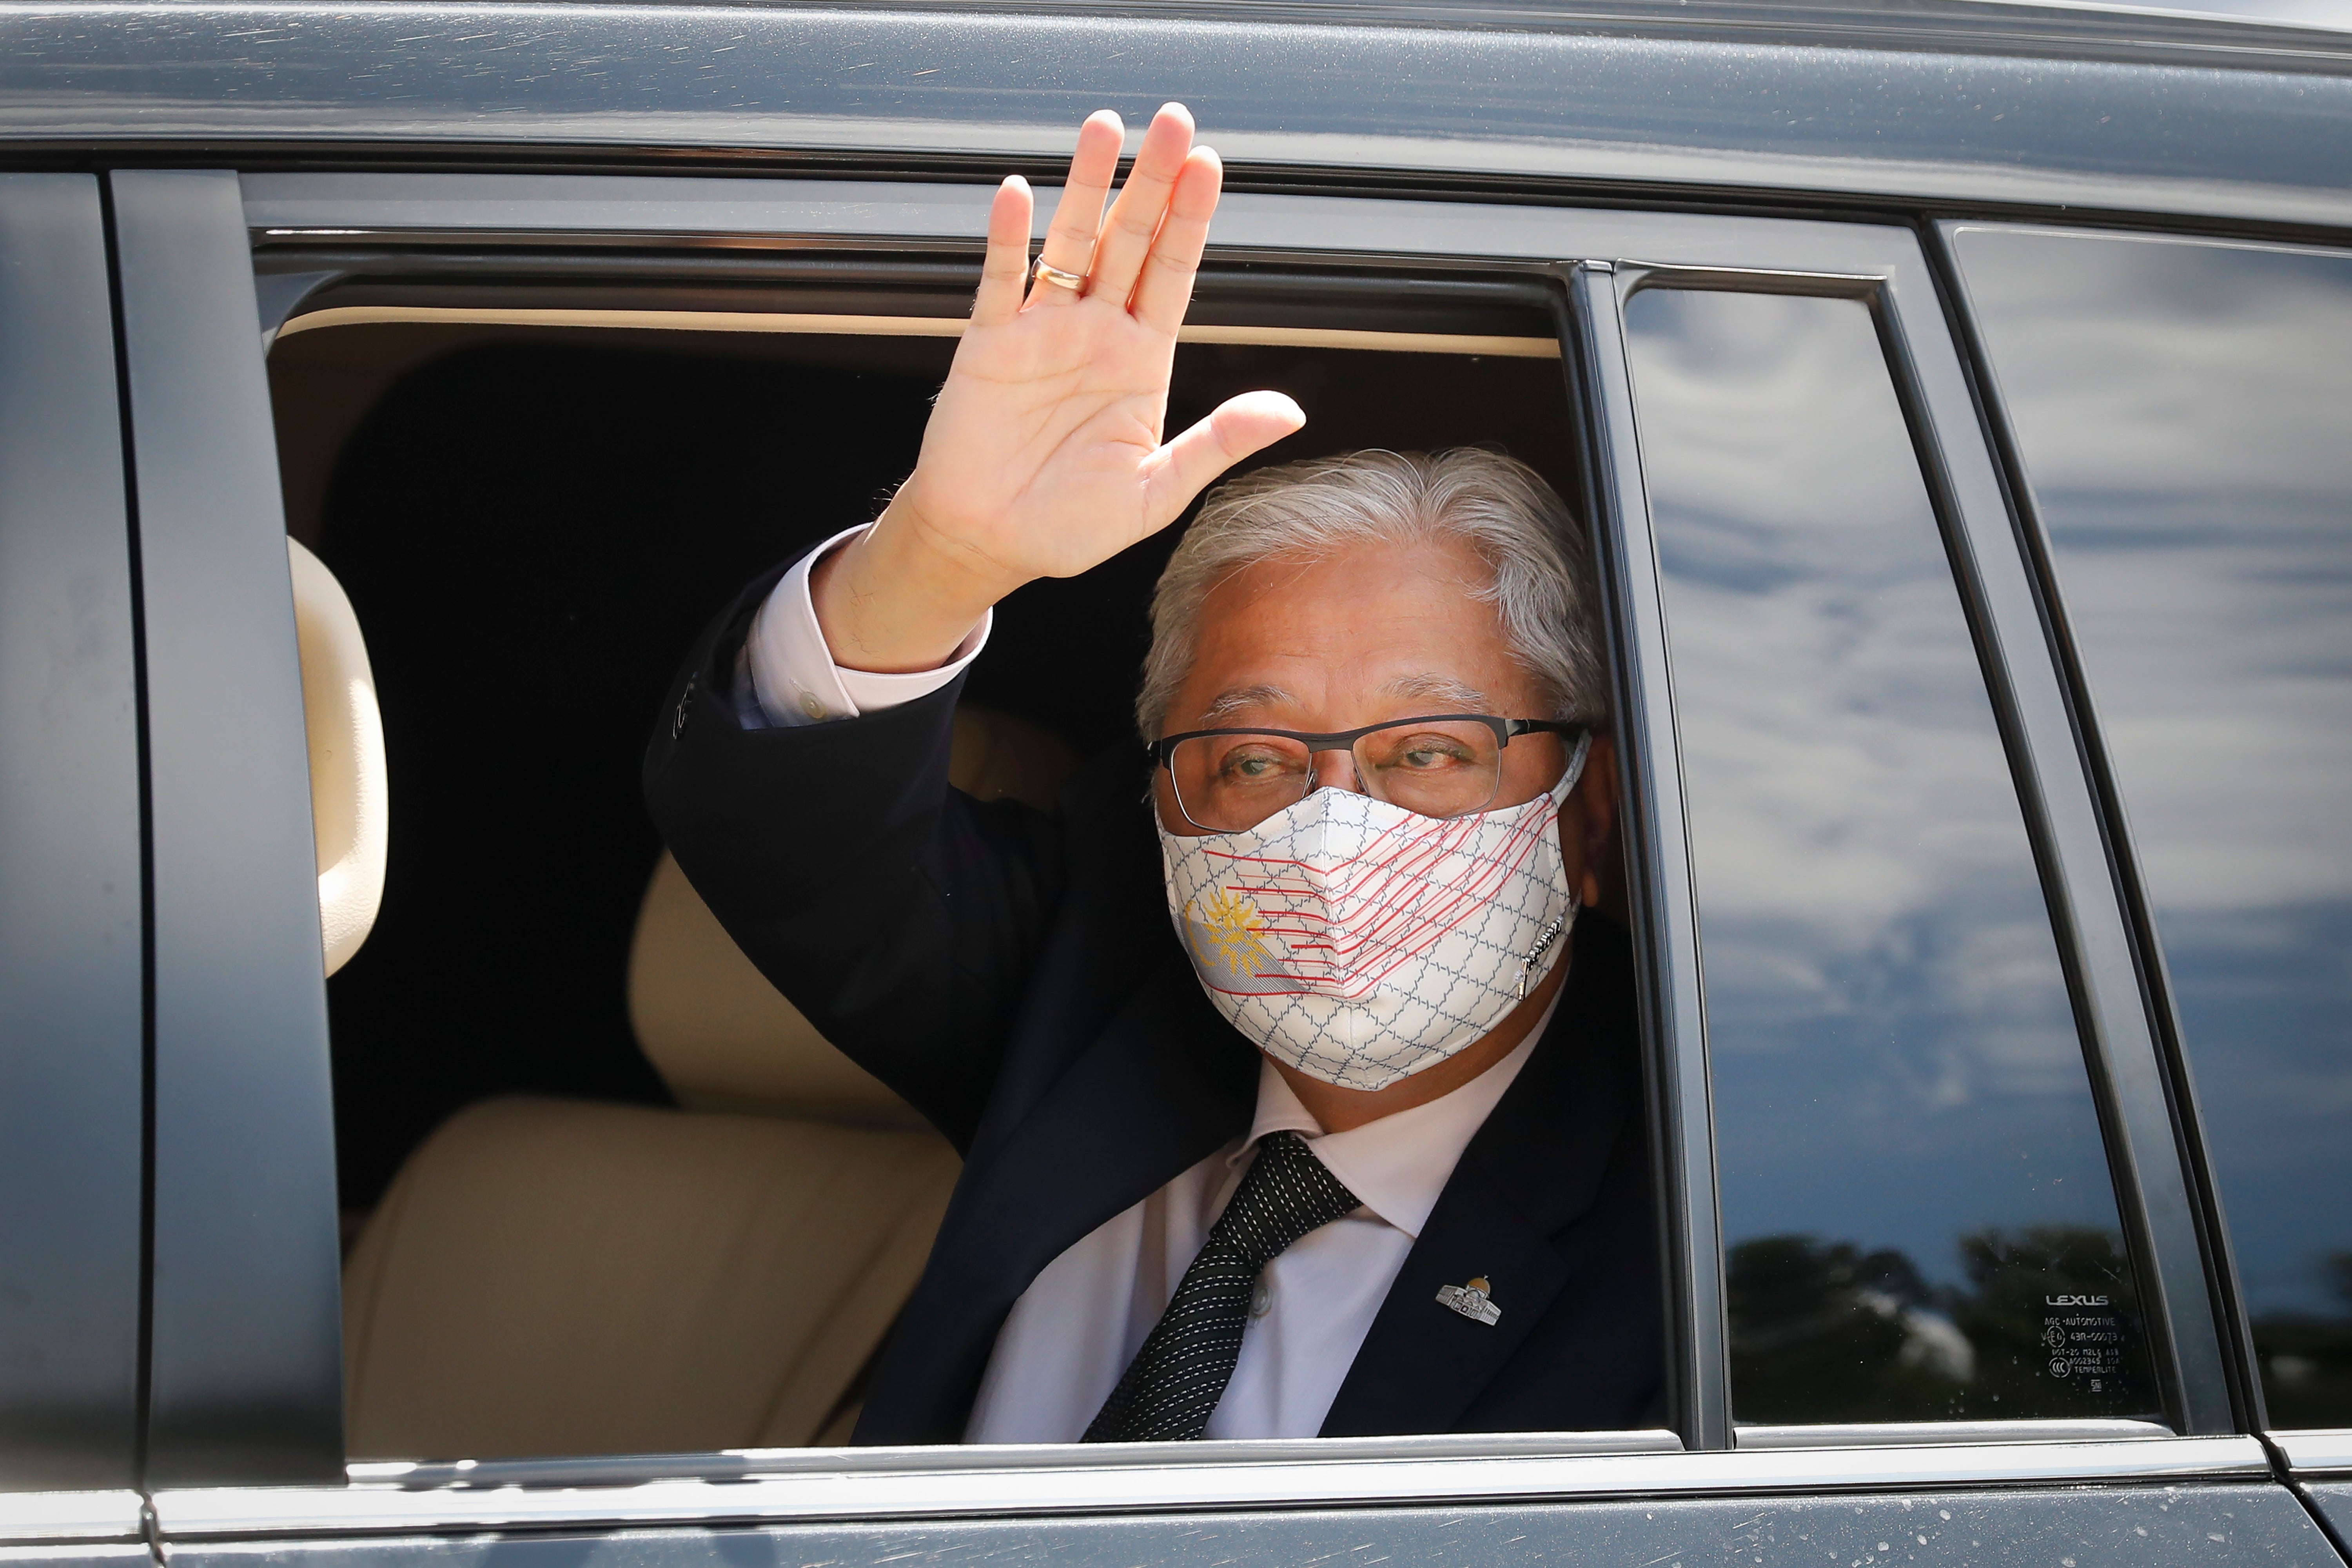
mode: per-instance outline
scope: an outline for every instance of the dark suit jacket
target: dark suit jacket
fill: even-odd
[[[873,1373],[856,1440],[884,1445],[959,1442],[997,1334],[1013,1302],[1056,1255],[1234,1137],[1253,1120],[1258,1055],[1207,1003],[1167,919],[1142,747],[1083,769],[1053,817],[1012,802],[981,805],[946,784],[951,716],[961,682],[918,701],[857,719],[789,729],[745,728],[733,692],[737,650],[772,574],[721,616],[677,677],[649,747],[643,782],[654,817],[687,875],[741,947],[830,1040],[915,1105],[964,1152],[966,1164],[926,1269]],[[1389,1293],[1325,1421],[1326,1436],[1618,1428],[1654,1423],[1661,1378],[1663,1322],[1627,939],[1606,918],[1587,912],[1574,930],[1571,974],[1552,1026],[1460,1161]],[[1438,1303],[1439,1288],[1488,1279],[1500,1321],[1489,1327]]]

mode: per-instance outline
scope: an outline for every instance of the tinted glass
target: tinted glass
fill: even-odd
[[[2273,248],[1972,229],[1957,238],[1965,276],[2053,552],[2059,585],[2136,843],[2210,1140],[2275,1426],[2352,1426],[2352,826],[2345,809],[2352,790],[2352,258]]]
[[[2088,1079],[2022,819],[1948,563],[1866,307],[1850,300],[1654,289],[1630,301],[1628,346],[1662,566],[1698,900],[1727,1252],[1735,1419],[1756,1423],[2143,1415],[2155,1405]]]

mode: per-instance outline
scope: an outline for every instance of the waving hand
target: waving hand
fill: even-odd
[[[1265,391],[1236,397],[1172,440],[1161,440],[1173,352],[1220,190],[1221,168],[1213,152],[1192,146],[1191,116],[1173,104],[1154,118],[1127,183],[1104,213],[1124,133],[1117,116],[1105,110],[1086,121],[1034,279],[1026,263],[1034,200],[1024,181],[1007,178],[992,205],[986,259],[971,317],[926,430],[917,467],[872,531],[821,565],[811,582],[820,621],[838,661],[882,671],[931,668],[944,661],[987,606],[1032,579],[1080,574],[1170,523],[1229,466],[1300,427],[1305,417],[1289,398]]]

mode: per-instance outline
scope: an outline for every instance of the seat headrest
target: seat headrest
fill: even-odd
[[[681,1106],[690,1110],[792,1116],[852,1125],[919,1126],[922,1119],[898,1096],[832,1047],[743,955],[666,851],[648,883],[633,942],[628,980],[630,1015],[638,1042]],[[989,710],[964,707],[956,712],[950,774],[954,786],[982,801],[1011,797],[1045,809],[1076,762],[1066,745],[1034,725]]]
[[[388,836],[388,784],[383,730],[364,641],[351,603],[331,571],[309,549],[288,538],[308,741],[324,970],[331,976],[357,952],[376,921],[383,890]]]

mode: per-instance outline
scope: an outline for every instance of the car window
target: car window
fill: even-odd
[[[2344,1131],[2352,1089],[2352,833],[2341,806],[2352,772],[2352,257],[2260,247],[1965,227],[1955,246],[2050,548],[2066,616],[2131,833],[2221,1190],[2273,1424],[2290,1427],[2352,1425],[2352,1141]]]
[[[2141,1415],[2157,1404],[2082,1048],[2017,795],[1943,542],[1867,306],[1855,300],[1650,289],[1628,301],[1628,349],[1663,579],[1697,900],[1719,1163],[1734,1421],[1751,1424]]]
[[[699,627],[775,562],[867,517],[909,466],[955,338],[936,333],[743,333],[456,323],[443,318],[343,327],[294,322],[269,357],[290,525],[349,595],[379,693],[394,815],[383,907],[364,946],[328,981],[345,1225],[346,1435],[354,1459],[509,1458],[844,1445],[856,1426],[877,1345],[914,1289],[958,1172],[957,1153],[896,1094],[850,1064],[743,957],[655,837],[638,787],[647,720]],[[1171,424],[1187,425],[1235,392],[1273,384],[1315,407],[1317,428],[1263,457],[1485,442],[1523,457],[1572,495],[1578,469],[1550,321],[1531,311],[1485,353],[1231,341],[1180,348]],[[1049,804],[1076,755],[1135,753],[1133,699],[1151,586],[1177,538],[1171,530],[1076,580],[1038,582],[1005,601],[966,684],[950,777],[971,794]],[[485,670],[527,671],[533,727],[561,740],[516,749],[508,703],[478,699]],[[511,896],[517,825],[562,849],[536,869],[526,919]]]

